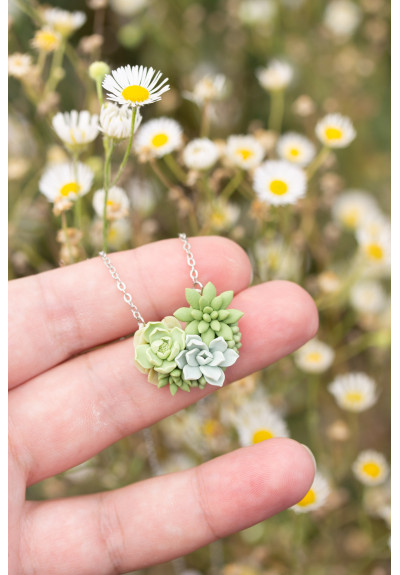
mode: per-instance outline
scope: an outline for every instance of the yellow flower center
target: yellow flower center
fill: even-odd
[[[211,220],[214,225],[223,225],[227,220],[226,214],[225,214],[221,212],[213,212],[211,215]]]
[[[78,194],[81,189],[81,186],[76,182],[71,182],[64,184],[60,190],[60,192],[61,196],[66,197],[67,197],[72,193],[76,195]]]
[[[367,246],[366,251],[369,258],[373,260],[377,260],[378,261],[383,259],[384,255],[384,253],[382,247],[378,244],[372,243]]]
[[[351,404],[356,404],[360,403],[363,399],[363,394],[359,393],[361,392],[356,392],[352,391],[354,392],[347,392],[345,396],[345,401]]]
[[[362,467],[362,471],[367,475],[373,478],[377,478],[380,474],[380,467],[377,463],[373,462],[366,462]]]
[[[48,52],[52,51],[58,47],[60,43],[59,37],[50,30],[40,30],[36,32],[34,39],[34,43],[38,49],[43,50]]]
[[[252,150],[244,148],[240,149],[239,148],[236,152],[243,160],[247,160],[248,159],[254,155],[254,153]]]
[[[265,429],[259,429],[253,434],[252,443],[255,444],[271,438],[275,437],[273,433],[269,430]]]
[[[286,183],[284,181],[280,180],[273,180],[270,184],[270,190],[273,194],[278,195],[283,195],[288,192],[288,187]]]
[[[219,424],[216,420],[210,419],[204,422],[202,426],[202,430],[205,436],[212,437],[217,435],[220,430],[220,428]]]
[[[326,138],[330,141],[342,139],[343,133],[339,128],[334,127],[329,127],[325,129],[325,134]]]
[[[130,101],[134,103],[143,102],[147,100],[150,94],[148,90],[142,86],[136,85],[132,85],[123,89],[122,94],[123,98]]]
[[[315,352],[310,352],[307,356],[307,360],[312,363],[318,363],[320,362],[322,358],[322,354],[319,352],[313,351]]]
[[[301,501],[297,503],[297,505],[302,507],[306,507],[312,504],[316,501],[316,497],[314,489],[310,489]]]
[[[166,134],[163,133],[155,135],[152,139],[152,145],[157,148],[161,147],[167,143],[169,138],[168,137]]]
[[[299,156],[300,152],[298,148],[291,148],[289,151],[289,156],[294,157],[296,157],[295,158]]]
[[[348,227],[354,229],[357,225],[359,221],[360,217],[359,211],[355,208],[354,208],[343,214],[342,219],[343,223]]]

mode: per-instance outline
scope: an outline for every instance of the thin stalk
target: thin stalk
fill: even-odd
[[[100,79],[96,79],[96,89],[99,102],[101,106],[105,103],[104,102],[102,87],[102,80]]]
[[[269,129],[278,133],[282,132],[281,131],[284,111],[284,90],[275,90],[271,92],[271,99],[269,120],[268,125]]]
[[[205,138],[208,137],[210,129],[210,102],[206,101],[203,106],[201,122],[200,135],[201,138]]]
[[[81,196],[78,191],[76,200],[74,204],[74,224],[76,228],[83,231],[82,224],[82,200]],[[78,159],[78,155],[73,152],[72,157],[73,170],[74,176],[74,180],[79,187],[78,176],[77,165]]]
[[[110,187],[111,160],[114,147],[114,142],[112,139],[110,145],[107,137],[104,140],[105,153],[104,176],[104,193],[105,191],[103,214],[103,250],[106,254],[108,251],[108,227],[107,210],[108,194]]]
[[[330,148],[326,146],[324,146],[317,155],[308,167],[306,171],[307,179],[310,180],[311,178],[319,168],[324,162],[328,156],[330,152]]]
[[[124,169],[126,164],[129,157],[132,146],[134,134],[134,130],[137,108],[135,107],[132,112],[131,130],[127,148],[124,156],[117,173],[111,185],[111,187],[115,186],[121,175]]]
[[[61,213],[61,222],[65,237],[65,241],[70,259],[70,263],[74,263],[74,260],[68,234],[68,228],[66,216],[66,212],[64,211],[62,212]]]
[[[64,54],[66,47],[66,39],[63,38],[58,49],[54,53],[50,70],[48,79],[44,90],[44,94],[48,94],[50,92],[54,91],[59,81],[59,80],[55,74],[56,71],[61,68]]]
[[[239,170],[228,183],[223,189],[220,194],[221,199],[226,200],[237,190],[240,185],[241,184],[244,177],[244,173],[246,173],[242,170]]]
[[[187,175],[182,168],[181,168],[172,154],[166,154],[163,159],[171,171],[176,177],[179,181],[185,184],[187,180]]]

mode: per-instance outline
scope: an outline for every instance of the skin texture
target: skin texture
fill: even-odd
[[[313,481],[315,465],[307,449],[291,439],[275,438],[222,456],[193,469],[150,479],[110,492],[42,502],[25,501],[25,487],[81,463],[125,436],[152,424],[215,391],[211,386],[172,397],[166,388],[159,390],[134,368],[132,339],[119,340],[135,331],[137,325],[108,271],[98,257],[75,265],[9,282],[9,523],[10,573],[18,575],[107,575],[124,573],[181,556],[220,538],[261,521],[301,500]],[[233,288],[235,296],[231,306],[246,313],[240,321],[243,345],[238,361],[226,371],[227,384],[263,368],[298,348],[315,335],[318,327],[317,311],[311,298],[302,288],[289,282],[278,281],[250,287],[251,267],[244,251],[230,240],[214,237],[190,239],[202,283],[213,281],[218,292]],[[191,287],[186,259],[179,239],[171,239],[112,255],[111,259],[146,321],[160,320],[186,304],[184,287]]]

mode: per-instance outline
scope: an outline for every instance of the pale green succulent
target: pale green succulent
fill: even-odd
[[[236,351],[241,347],[241,336],[237,322],[243,316],[243,312],[235,309],[226,309],[233,299],[233,291],[225,291],[218,295],[215,287],[210,281],[203,289],[201,295],[197,290],[188,288],[186,290],[186,298],[190,306],[180,308],[173,314],[177,319],[187,323],[185,330],[187,335],[200,335],[201,339],[208,345],[216,338],[221,337],[227,342],[228,347]]]
[[[167,376],[176,370],[177,366],[175,359],[180,352],[185,348],[186,338],[185,333],[182,329],[178,320],[171,316],[168,316],[159,322],[149,322],[145,326],[135,333],[134,339],[135,353],[135,363],[139,371],[148,375],[149,381],[158,385],[162,376]]]

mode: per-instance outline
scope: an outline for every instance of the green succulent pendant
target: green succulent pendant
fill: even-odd
[[[241,334],[237,323],[244,313],[232,308],[227,309],[233,298],[233,291],[225,291],[218,295],[215,287],[210,281],[203,289],[201,293],[195,289],[186,288],[186,297],[189,307],[180,307],[175,313],[159,322],[149,322],[138,330],[134,336],[135,356],[135,364],[141,372],[147,374],[149,381],[160,388],[168,385],[172,396],[180,389],[188,392],[193,387],[204,388],[207,383],[219,387],[223,385],[225,378],[225,369],[235,363],[239,356],[238,352],[241,346]],[[186,326],[182,328],[180,322],[184,322]]]

